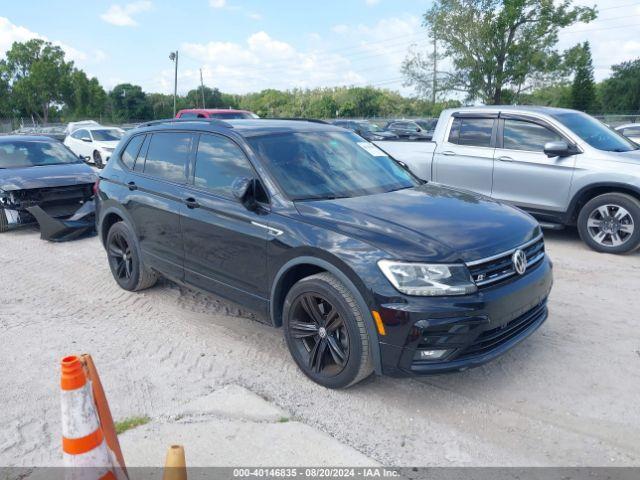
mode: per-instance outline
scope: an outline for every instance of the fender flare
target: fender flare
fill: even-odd
[[[100,209],[98,218],[96,223],[98,236],[100,240],[103,245],[107,238],[103,238],[102,231],[102,225],[105,218],[110,214],[115,214],[124,220],[132,230],[137,236],[137,232],[133,225],[135,225],[127,211],[123,208],[117,205],[110,205],[105,208],[104,203]]]
[[[586,185],[578,190],[572,197],[566,214],[565,223],[569,222],[572,217],[576,217],[579,212],[576,210],[578,202],[582,197],[586,193],[590,190],[594,189],[608,188],[612,191],[630,191],[635,193],[638,198],[640,198],[640,188],[627,183],[613,182],[598,182]]]
[[[382,366],[379,339],[373,318],[370,310],[360,291],[355,285],[339,268],[325,260],[309,256],[301,256],[292,259],[285,263],[278,271],[273,281],[270,296],[270,315],[272,323],[275,325],[275,300],[276,289],[283,275],[293,267],[302,264],[309,264],[317,266],[332,274],[346,286],[354,296],[362,313],[369,338],[370,350],[372,357],[375,373],[381,376],[382,372]]]

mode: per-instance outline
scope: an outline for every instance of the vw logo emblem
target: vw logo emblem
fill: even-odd
[[[524,274],[527,268],[527,259],[526,255],[523,251],[518,249],[513,253],[512,258],[512,262],[515,270],[517,274],[522,275]]]

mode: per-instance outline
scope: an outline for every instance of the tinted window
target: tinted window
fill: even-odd
[[[0,142],[0,168],[19,168],[36,166],[78,163],[81,161],[61,143],[47,140],[38,140],[26,141],[19,140],[13,141]]]
[[[92,134],[94,140],[99,141],[118,141],[123,137],[124,131],[117,129],[102,129],[98,130],[92,130],[91,134]]]
[[[458,144],[465,145],[483,147],[491,147],[491,142],[492,132],[494,121],[493,119],[467,118],[461,118],[460,130],[459,135]]]
[[[623,134],[626,135],[630,135],[635,136],[640,135],[640,127],[628,127],[623,130]]]
[[[593,148],[606,151],[621,152],[636,150],[640,147],[594,118],[581,112],[573,111],[567,111],[565,112],[552,114],[552,116]]]
[[[260,155],[288,197],[294,200],[302,200],[356,196],[373,194],[413,187],[419,184],[415,178],[374,145],[350,132],[298,132],[257,136],[247,139],[256,153]]]
[[[142,172],[144,169],[146,153],[147,152],[152,135],[146,135],[143,143],[137,156],[135,164],[134,171],[138,172]]]
[[[536,151],[543,152],[544,146],[547,142],[560,141],[564,139],[561,136],[543,126],[524,121],[506,119],[504,125],[504,136],[503,145],[505,149]]]
[[[141,145],[145,137],[144,135],[139,135],[132,138],[123,152],[121,156],[121,159],[128,169],[133,169],[135,162],[137,156]]]
[[[196,118],[199,116],[195,113],[191,112],[184,112],[180,114],[180,118]]]
[[[239,147],[227,138],[210,135],[201,135],[199,143],[196,159],[194,183],[196,187],[205,188],[215,193],[231,197],[231,186],[238,177],[254,178],[255,174],[246,157]]]
[[[185,168],[190,150],[192,141],[192,135],[187,133],[162,132],[153,134],[150,143],[145,162],[144,173],[164,179],[180,183],[186,181]]]
[[[209,118],[224,119],[252,119],[257,117],[249,113],[245,112],[219,112],[215,113],[208,113]]]
[[[86,130],[80,129],[82,130],[78,130],[71,135],[73,138],[80,139],[86,139],[90,140],[90,137],[88,131]]]
[[[452,124],[449,135],[448,140],[449,143],[452,143],[457,144],[458,142],[460,129],[461,119],[459,118],[454,118]]]

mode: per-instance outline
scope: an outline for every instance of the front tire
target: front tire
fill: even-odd
[[[362,313],[352,292],[335,277],[329,273],[323,272],[303,279],[297,282],[286,295],[283,310],[283,321],[285,338],[293,359],[305,375],[318,384],[330,388],[344,388],[354,385],[370,375],[373,371],[368,335]]]
[[[600,252],[620,254],[631,252],[638,248],[640,244],[640,201],[630,195],[619,193],[608,193],[596,197],[586,203],[579,213],[578,222],[578,230],[583,241],[591,248]]]
[[[129,291],[138,291],[149,288],[155,284],[157,280],[157,274],[153,271],[145,267],[142,262],[138,243],[135,234],[126,223],[120,221],[111,226],[107,235],[106,246],[109,265],[113,276],[120,287]]]
[[[100,153],[101,152],[95,151],[93,153],[93,160],[96,167],[101,169],[104,168],[104,164]]]

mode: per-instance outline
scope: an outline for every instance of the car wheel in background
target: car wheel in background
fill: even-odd
[[[354,296],[347,287],[331,274],[325,272],[302,279],[293,286],[286,296],[283,311],[283,319],[285,338],[290,351],[299,368],[313,381],[328,388],[345,388],[357,383],[370,375],[373,369],[369,345],[369,338],[360,309]]]
[[[135,235],[129,226],[125,223],[121,221],[114,224],[109,230],[106,241],[106,247],[109,265],[113,276],[120,287],[129,291],[139,291],[153,286],[157,280],[157,274],[143,265],[141,258],[139,246]]]
[[[5,212],[4,209],[0,208],[0,233],[6,232],[9,229],[8,220]]]
[[[104,164],[100,153],[98,151],[94,151],[93,154],[93,160],[96,167],[100,168],[104,168]]]
[[[598,196],[591,200],[581,209],[578,219],[578,230],[583,241],[593,249],[600,252],[617,253],[626,253],[637,249],[640,244],[640,201],[629,195],[620,193],[609,193]]]

